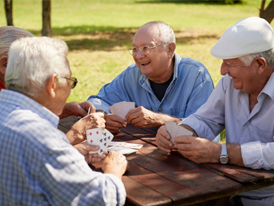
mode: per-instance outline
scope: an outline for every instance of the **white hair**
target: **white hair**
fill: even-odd
[[[10,48],[9,54],[9,58],[5,76],[6,89],[14,88],[15,90],[31,96],[38,96],[45,87],[46,83],[53,73],[57,74],[59,78],[58,79],[61,84],[64,84],[66,81],[63,77],[70,74],[69,65],[68,61],[66,57],[68,53],[68,48],[65,42],[57,38],[41,37],[29,37],[25,38],[22,38],[13,42]]]
[[[154,22],[149,22],[142,26],[141,29],[144,26],[157,25],[158,27],[160,40],[164,43],[176,43],[175,35],[173,29],[167,24],[163,22],[159,21],[152,21]]]
[[[2,26],[4,27],[0,27],[0,58],[5,55],[6,56],[8,55],[9,49],[11,44],[16,40],[23,37],[33,37],[34,35],[27,31],[23,29],[17,27],[11,26]]]
[[[244,56],[238,58],[246,65],[244,66],[250,66],[252,62],[255,59],[253,58],[259,57],[263,57],[266,61],[271,67],[274,67],[274,48],[271,49],[263,52],[252,54],[251,54]]]

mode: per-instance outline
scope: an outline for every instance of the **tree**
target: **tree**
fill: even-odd
[[[51,37],[52,36],[51,19],[51,0],[42,0],[42,36],[47,36]]]
[[[12,0],[4,0],[4,4],[6,17],[8,27],[9,26],[13,26],[13,22],[12,9]]]
[[[272,19],[273,21],[274,15],[274,1],[272,0],[271,1],[265,10],[265,4],[266,0],[262,0],[261,7],[259,10],[260,10],[259,15],[262,19],[263,18],[270,23],[271,23]]]

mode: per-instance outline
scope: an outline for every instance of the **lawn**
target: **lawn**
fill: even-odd
[[[261,0],[248,0],[244,4],[228,5],[213,3],[189,3],[177,1],[151,0],[70,0],[52,0],[52,20],[53,36],[63,39],[68,44],[70,51],[68,56],[73,75],[78,78],[79,83],[75,89],[73,89],[68,101],[83,101],[87,99],[89,95],[96,94],[103,85],[109,82],[118,74],[134,62],[132,58],[127,52],[127,48],[131,46],[134,34],[138,28],[146,22],[158,20],[166,22],[174,29],[177,41],[177,46],[176,51],[179,55],[193,58],[203,63],[209,71],[215,84],[215,86],[221,77],[219,70],[221,61],[211,56],[210,51],[213,46],[225,30],[239,20],[251,16],[258,16],[260,4]],[[37,36],[41,36],[42,3],[38,0],[14,0],[13,5],[14,25],[30,31]],[[3,1],[0,1],[0,26],[6,25]]]

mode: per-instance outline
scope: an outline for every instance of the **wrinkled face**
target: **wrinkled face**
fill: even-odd
[[[166,46],[164,45],[151,49],[150,51],[147,55],[143,55],[141,52],[137,52],[137,54],[133,57],[137,66],[141,70],[142,74],[146,75],[149,79],[153,81],[158,82],[157,80],[164,78],[166,74],[172,57],[171,58],[168,54],[168,48],[163,46]],[[136,48],[145,47],[143,46],[151,47],[165,43],[160,40],[159,35],[159,31],[156,25],[148,25],[140,28],[136,33],[134,37],[133,43],[133,47]]]
[[[257,70],[256,65],[253,60],[250,66],[245,66],[245,65],[239,58],[235,58],[233,59],[227,59],[223,60],[223,62],[221,66],[221,74],[223,75],[228,74],[232,79],[234,88],[248,94],[251,94],[257,91],[257,84],[259,80],[259,76]]]

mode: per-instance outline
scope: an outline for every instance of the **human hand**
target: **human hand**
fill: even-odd
[[[107,151],[104,152],[102,156],[101,157],[98,153],[90,154],[88,153],[91,151],[97,151],[101,148],[98,146],[91,145],[86,141],[84,141],[80,143],[73,146],[85,157],[86,162],[89,164],[97,163],[100,162],[105,159],[106,155],[107,155]]]
[[[125,156],[118,152],[112,151],[110,151],[102,163],[102,171],[103,169],[104,173],[108,173],[116,175],[118,178],[122,179],[122,175],[124,174],[126,170],[128,165],[128,161],[127,161]]]
[[[102,131],[105,127],[104,113],[92,113],[88,115],[82,118],[73,125],[70,131],[68,131],[66,135],[68,138],[71,144],[74,145],[79,143],[86,139],[86,130],[94,128],[101,128]]]
[[[107,114],[106,119],[106,129],[110,131],[110,132],[116,134],[114,133],[118,133],[121,129],[121,128],[126,127],[126,121],[121,118],[115,115],[111,114]]]
[[[221,145],[208,140],[204,138],[188,136],[183,136],[181,137],[177,137],[173,139],[174,144],[175,142],[174,148],[178,149],[178,152],[182,154],[185,157],[192,161],[200,164],[201,163],[218,163],[221,151]]]
[[[90,108],[91,108],[90,113],[92,113],[96,112],[96,109],[92,103],[88,101],[83,101],[85,102],[74,102],[66,103],[64,107],[61,115],[59,116],[60,118],[61,119],[71,115],[80,116],[86,116],[89,109]]]
[[[147,109],[142,106],[140,106],[129,111],[127,115],[125,116],[125,120],[129,123],[137,127],[144,127],[148,128],[155,127],[159,127],[164,123],[161,119],[161,114],[156,113],[151,111]]]
[[[165,124],[164,126],[161,126],[158,130],[156,136],[156,143],[158,148],[162,151],[166,153],[170,153],[172,148],[173,148],[173,143],[170,141],[171,137],[167,131],[166,128]]]

